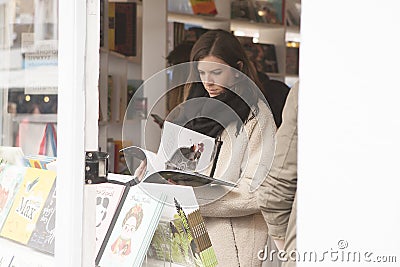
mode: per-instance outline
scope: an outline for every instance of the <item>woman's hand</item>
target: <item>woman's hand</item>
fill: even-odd
[[[146,160],[142,160],[138,167],[136,169],[134,173],[134,177],[136,177],[140,182],[143,179],[146,172],[147,166],[147,160],[145,159]]]

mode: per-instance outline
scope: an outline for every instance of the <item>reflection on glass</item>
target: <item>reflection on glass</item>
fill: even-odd
[[[57,105],[58,75],[58,0],[14,0],[0,1],[0,59],[0,100],[3,106],[0,112],[1,123],[0,127],[2,134],[0,144],[4,146],[20,146],[25,154],[35,155],[40,154],[52,156],[56,156]]]

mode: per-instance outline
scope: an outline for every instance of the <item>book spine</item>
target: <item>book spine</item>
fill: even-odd
[[[115,3],[113,2],[109,2],[108,11],[108,45],[110,50],[114,50],[115,48]]]

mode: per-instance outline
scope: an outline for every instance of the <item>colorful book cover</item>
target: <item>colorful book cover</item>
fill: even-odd
[[[187,215],[179,202],[175,198],[175,213],[169,221],[164,218],[159,224],[153,237],[148,253],[149,258],[167,262],[173,262],[173,263],[185,266],[208,267],[213,267],[218,264],[216,256],[213,248],[203,219],[200,213],[199,209],[197,209]],[[187,211],[193,210],[189,208]]]
[[[23,160],[24,154],[21,147],[16,147],[0,146],[0,163],[8,164],[13,165],[22,166],[23,164]]]
[[[23,181],[16,195],[8,215],[3,226],[0,236],[8,238],[26,245],[34,229],[39,216],[56,178],[56,173],[53,171],[34,168],[27,168]]]
[[[118,205],[121,199],[125,186],[123,185],[108,183],[104,183],[96,185],[96,254],[98,253],[105,236],[110,225]]]
[[[108,46],[109,50],[114,50],[115,48],[115,9],[116,3],[112,2],[111,1],[108,5]]]
[[[161,219],[153,238],[147,254],[148,258],[156,261],[167,262],[171,262],[180,266],[206,266],[211,267],[216,266],[217,260],[203,220],[199,212],[199,208],[193,188],[189,186],[185,186],[166,184],[141,183],[138,185],[152,195],[156,192],[162,192],[167,196],[163,210]]]
[[[130,188],[125,199],[121,203],[115,215],[107,233],[96,260],[96,264],[101,267],[118,266],[124,267],[131,266],[141,266],[160,218],[164,203],[165,195],[160,194],[155,197],[149,195],[138,186],[134,186]]]
[[[283,24],[284,18],[284,1],[282,0],[253,0],[253,4],[256,12],[255,12],[258,23],[259,22],[267,23],[272,24]]]
[[[29,246],[42,251],[52,254],[54,254],[55,240],[55,233],[56,199],[56,183],[54,182],[51,190],[46,201],[37,221],[35,228],[29,240],[28,245]]]
[[[137,35],[136,30],[137,26],[136,20],[137,8],[136,3],[116,3],[115,6],[115,51],[116,51],[127,56],[136,56],[136,43]]]
[[[27,155],[23,157],[24,164],[27,168],[28,167],[43,169],[47,169],[47,164],[48,164],[56,160],[56,157],[51,156],[39,155]]]
[[[14,199],[23,179],[26,169],[25,167],[20,167],[13,165],[1,165],[0,176],[0,229],[1,229],[6,218],[8,214]]]
[[[194,14],[199,15],[197,14],[208,15],[215,15],[218,13],[216,7],[214,0],[190,0],[190,1],[192,8]]]

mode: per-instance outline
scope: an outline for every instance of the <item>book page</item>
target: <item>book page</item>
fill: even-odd
[[[141,148],[136,146],[131,146],[123,149],[125,159],[130,171],[132,176],[136,177],[140,180],[142,180],[158,170],[162,170],[164,165],[165,160],[158,158],[158,155],[153,152]],[[130,179],[133,177],[129,177]]]
[[[203,173],[213,162],[213,158],[215,146],[215,139],[206,135],[194,131],[167,121],[165,121],[159,149],[157,155],[158,159],[166,159],[164,169],[176,169]]]

